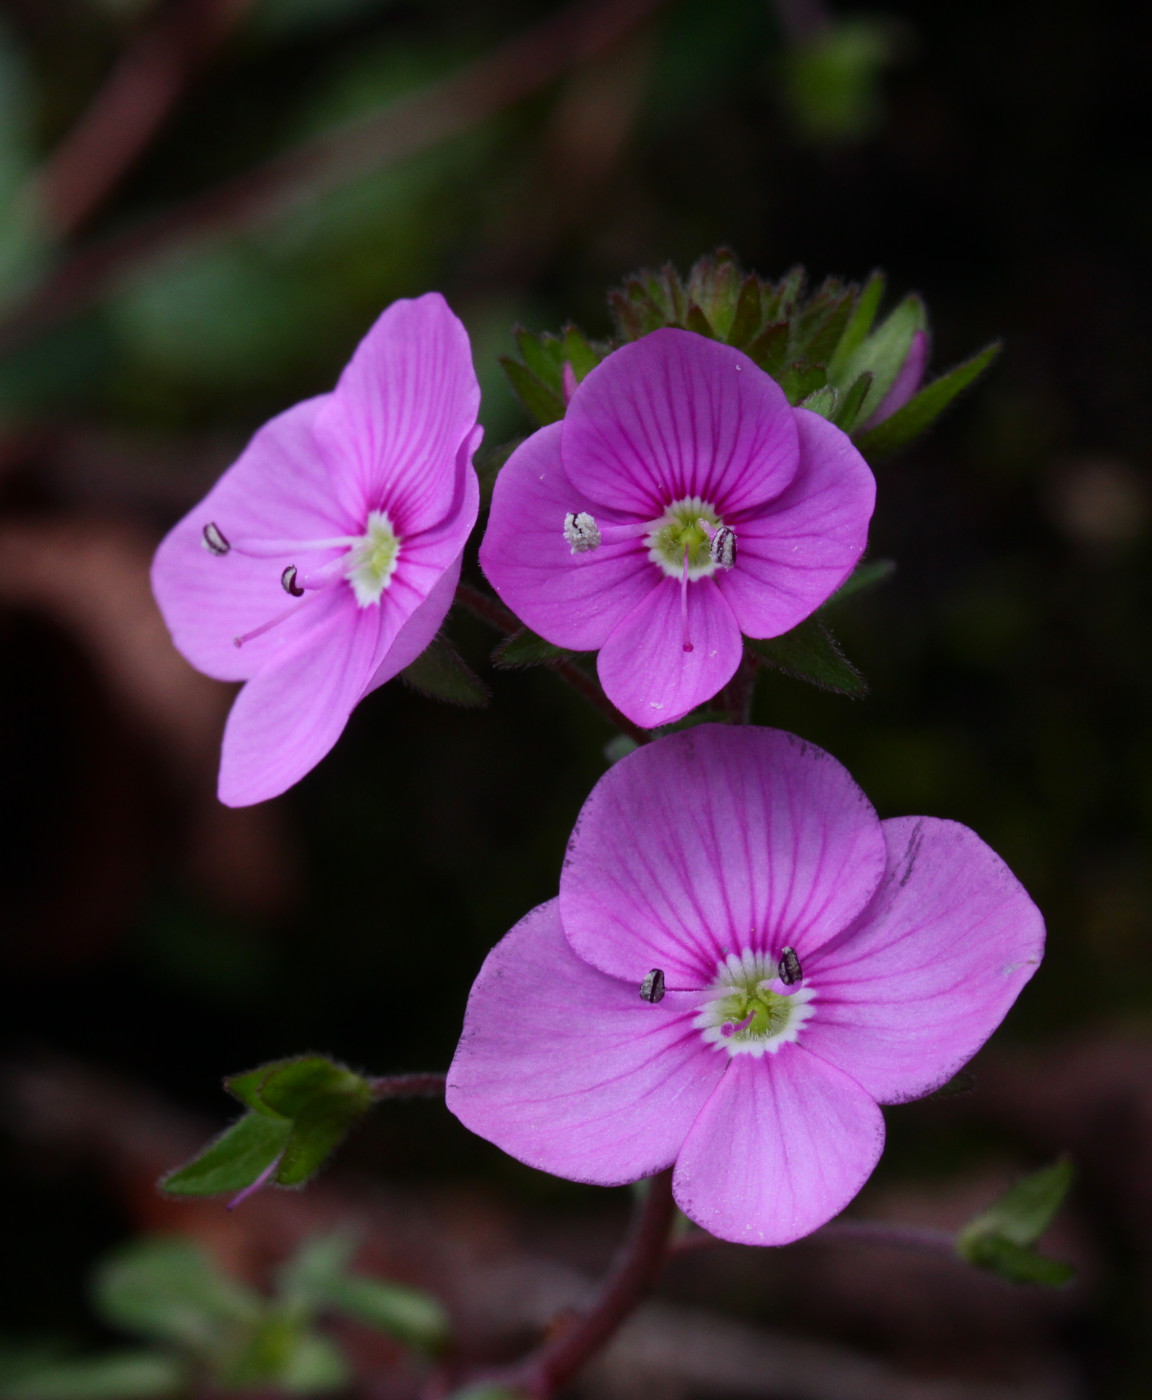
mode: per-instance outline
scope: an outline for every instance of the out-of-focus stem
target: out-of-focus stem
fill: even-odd
[[[369,1080],[374,1101],[379,1102],[392,1099],[423,1097],[443,1097],[446,1083],[446,1073],[426,1072],[377,1077]]]
[[[651,735],[632,723],[613,706],[596,681],[579,666],[569,660],[559,659],[543,663],[559,676],[611,722],[616,728],[639,744],[647,742]],[[456,601],[476,616],[508,637],[521,629],[522,623],[499,602],[467,583],[462,582],[457,586]]]

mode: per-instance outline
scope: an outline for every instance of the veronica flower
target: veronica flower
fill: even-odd
[[[435,636],[453,599],[463,547],[478,512],[478,483],[470,461],[481,436],[476,424],[479,394],[465,329],[438,293],[389,306],[361,342],[333,392],[300,403],[264,425],[203,501],[175,526],[157,550],[152,572],[153,590],[177,647],[196,668],[220,680],[246,682],[230,711],[223,742],[218,795],[228,805],[245,805],[278,795],[309,771],[332,748],[358,701],[413,661]]]
[[[503,601],[535,631],[562,648],[599,651],[598,674],[606,693],[624,714],[644,728],[671,723],[718,692],[735,673],[743,653],[742,635],[766,639],[790,630],[822,604],[850,573],[864,549],[876,488],[871,472],[846,435],[817,413],[791,407],[779,385],[740,351],[689,332],[665,328],[615,351],[574,390],[564,421],[536,432],[513,453],[497,480],[480,562]]]
[[[1041,960],[1044,927],[1037,908],[1003,863],[969,828],[924,816],[881,821],[844,768],[829,755],[782,731],[703,725],[640,748],[607,772],[587,799],[570,842],[557,898],[529,913],[490,953],[471,992],[461,1040],[448,1076],[448,1105],[468,1127],[534,1168],[603,1186],[629,1183],[675,1164],[672,1189],[682,1211],[720,1238],[751,1244],[783,1244],[812,1231],[846,1206],[872,1172],[883,1146],[884,1122],[879,1106],[917,1098],[944,1083],[989,1037]]]

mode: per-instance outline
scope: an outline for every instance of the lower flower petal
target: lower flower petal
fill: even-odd
[[[233,706],[224,731],[218,792],[221,801],[230,806],[245,806],[279,795],[310,771],[332,748],[380,664],[397,627],[395,619],[382,607],[358,608],[348,591],[336,589],[306,601],[311,627],[299,646],[263,669],[244,685]]]
[[[693,1013],[641,1000],[638,986],[601,974],[575,955],[564,936],[555,899],[527,914],[489,954],[470,994],[461,1040],[447,1077],[447,1106],[468,1128],[529,1165],[570,1179],[609,1186],[635,1181],[671,1164],[694,1120],[723,1074],[727,1057],[711,1052],[691,1025]]]
[[[504,603],[531,628],[556,645],[578,650],[598,650],[612,630],[655,586],[661,574],[648,558],[640,524],[635,539],[599,546],[593,551],[574,555],[563,533],[567,513],[590,511],[600,524],[618,524],[570,484],[560,457],[561,423],[539,430],[516,449],[497,477],[488,527],[480,549],[481,566]]]
[[[769,1057],[733,1057],[726,1074],[692,1126],[676,1163],[673,1185],[676,1201],[684,1213],[716,1237],[744,1244],[783,1245],[808,1234],[840,1212],[858,1192],[878,1162],[884,1141],[884,1120],[876,1103],[851,1077],[793,1043]]]
[[[597,669],[604,690],[617,708],[637,725],[649,729],[677,721],[695,707],[713,697],[732,678],[742,658],[743,644],[738,624],[712,578],[700,579],[688,585],[686,622],[681,615],[681,583],[665,575],[614,629],[600,651]],[[685,637],[691,642],[692,650],[684,650]]]
[[[743,634],[756,638],[774,637],[790,630],[820,606],[848,576],[864,551],[875,498],[875,480],[868,465],[846,434],[818,414],[800,409],[795,411],[800,437],[800,467],[789,486],[774,501],[743,518],[728,521],[736,530],[738,552],[735,567],[716,576]]]
[[[816,1012],[803,1034],[807,1048],[847,1070],[876,1100],[893,1103],[917,1097],[944,1084],[980,1047],[999,1024],[1042,959],[1045,928],[1039,910],[1006,865],[974,832],[958,823],[930,818],[904,818],[882,822],[888,849],[888,872],[873,902],[852,927],[805,963],[806,978],[816,993]]]

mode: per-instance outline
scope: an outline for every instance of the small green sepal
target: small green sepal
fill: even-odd
[[[753,657],[797,679],[806,681],[823,689],[855,698],[868,694],[868,684],[864,677],[846,657],[826,624],[814,615],[783,636],[765,640],[745,638],[745,647]]]
[[[516,669],[549,664],[559,661],[576,658],[582,654],[556,646],[526,628],[521,628],[499,644],[492,653],[492,663],[498,669]]]
[[[449,642],[442,637],[437,637],[419,657],[400,673],[401,681],[426,697],[468,708],[484,708],[490,703],[491,693],[488,688],[463,660]]]
[[[855,440],[858,447],[866,457],[882,457],[903,447],[925,432],[961,393],[970,386],[990,367],[1002,349],[1001,342],[993,342],[977,354],[924,387],[905,405]]]
[[[995,1202],[960,1231],[956,1244],[957,1252],[968,1262],[1014,1282],[1056,1287],[1067,1285],[1074,1277],[1074,1270],[1067,1264],[1039,1253],[1031,1247],[1047,1229],[1067,1195],[1073,1181],[1074,1171],[1070,1158],[1062,1157],[1052,1165],[1020,1179]]]

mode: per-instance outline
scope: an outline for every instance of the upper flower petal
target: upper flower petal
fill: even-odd
[[[1038,909],[1006,865],[974,832],[958,823],[930,818],[903,818],[882,823],[888,849],[888,870],[875,899],[853,927],[805,963],[806,981],[815,989],[817,1011],[802,1033],[804,1046],[848,1071],[879,1102],[897,1102],[917,1097],[941,1085],[971,1057],[997,1027],[1041,961],[1045,926]]]
[[[653,966],[663,968],[669,987],[707,985],[725,953],[791,944],[803,959],[850,923],[873,896],[885,869],[886,850],[880,823],[868,800],[843,767],[827,753],[779,730],[702,725],[643,746],[615,765],[599,781],[585,803],[570,842],[559,886],[564,932],[580,956],[606,972],[637,984]]]
[[[795,1044],[785,1044],[776,1055],[760,1059],[741,1056],[732,1059],[722,1081],[694,1123],[677,1160],[673,1181],[674,1196],[683,1212],[715,1236],[743,1244],[783,1245],[810,1233],[842,1210],[857,1193],[878,1162],[884,1139],[884,1120],[875,1102],[852,1078]]]
[[[350,591],[340,587],[305,600],[300,609],[308,615],[308,630],[292,653],[263,668],[243,687],[231,709],[224,733],[218,791],[221,802],[231,806],[249,805],[280,794],[311,770],[332,748],[379,666],[403,619],[381,607],[358,608]]]
[[[203,547],[203,527],[214,522],[229,541],[243,538],[307,540],[360,533],[362,522],[343,511],[336,499],[326,456],[315,438],[314,425],[327,396],[302,402],[265,424],[203,500],[171,530],[159,546],[152,567],[152,589],[177,648],[196,668],[220,680],[244,680],[271,659],[292,651],[312,622],[302,614],[237,649],[233,639],[268,621],[290,603],[279,582],[283,568],[292,563],[316,569],[339,552],[252,558],[235,551],[219,558]]]
[[[649,520],[657,519],[672,501],[699,496],[722,515],[751,508],[779,494],[796,474],[799,442],[793,413],[781,388],[742,352],[690,332],[664,328],[613,352],[583,380],[573,397],[563,423],[563,457],[568,476],[596,503]]]
[[[715,576],[744,634],[756,638],[774,637],[792,628],[819,607],[849,575],[865,549],[875,498],[875,479],[866,462],[845,433],[817,413],[801,409],[793,411],[799,431],[800,467],[788,488],[773,501],[733,523],[739,543],[736,566]]]
[[[681,616],[681,584],[665,574],[614,629],[604,643],[596,667],[606,694],[623,714],[641,727],[652,728],[675,722],[698,705],[714,696],[734,674],[744,653],[740,630],[727,603],[710,577],[688,584],[686,628],[693,650],[684,651],[685,623]]]
[[[488,955],[470,994],[461,1040],[447,1077],[447,1105],[466,1126],[529,1165],[575,1180],[611,1185],[634,1181],[671,1164],[695,1117],[723,1074],[726,1058],[709,1051],[691,1025],[692,1013],[643,1002],[635,985],[598,973],[575,955],[563,936],[555,899],[529,913]]]
[[[407,537],[433,527],[450,510],[455,490],[458,449],[475,426],[479,405],[479,391],[466,330],[439,293],[429,293],[417,299],[396,301],[385,310],[358,346],[318,418],[316,433],[331,455],[343,464],[336,483],[344,506],[361,520],[372,509],[385,510],[398,534]]]
[[[574,555],[563,533],[565,514],[589,510],[602,524],[619,523],[619,513],[607,514],[569,480],[561,461],[561,423],[540,429],[518,447],[497,476],[488,526],[480,550],[480,564],[503,601],[530,627],[556,645],[578,650],[597,650],[611,631],[665,577],[648,558],[640,530],[634,540],[603,544],[591,552]]]

